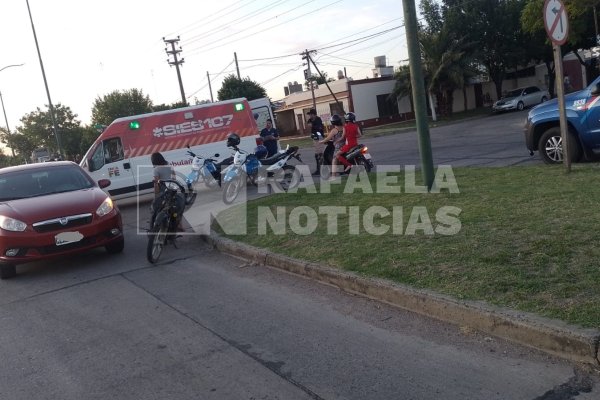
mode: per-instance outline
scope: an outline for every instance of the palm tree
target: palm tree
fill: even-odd
[[[451,115],[454,98],[453,94],[456,89],[465,89],[469,78],[475,75],[475,71],[470,61],[470,44],[466,43],[464,38],[456,39],[445,29],[435,32],[421,30],[419,36],[422,58],[422,66],[426,89],[431,98],[435,96],[437,109],[442,117]],[[392,96],[401,97],[410,95],[411,91],[410,78],[410,73],[407,66],[402,66],[395,72],[396,82]]]

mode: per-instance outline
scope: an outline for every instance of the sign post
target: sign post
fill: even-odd
[[[567,41],[569,29],[568,17],[563,0],[545,0],[543,11],[543,15],[545,28],[548,35],[553,44],[556,88],[559,107],[560,125],[563,160],[568,173],[571,169],[571,162],[568,142],[568,129],[564,97],[564,79],[561,46]]]

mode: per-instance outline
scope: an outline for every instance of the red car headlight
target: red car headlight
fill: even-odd
[[[111,198],[109,197],[108,196],[98,208],[95,213],[100,217],[106,215],[111,212],[114,208],[114,206]]]
[[[9,231],[20,232],[25,231],[26,227],[27,229],[27,224],[21,221],[8,217],[0,215],[0,228]]]

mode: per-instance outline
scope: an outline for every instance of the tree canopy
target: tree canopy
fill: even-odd
[[[335,81],[335,79],[328,76],[327,72],[322,72],[323,75],[313,73],[309,79],[306,79],[305,84],[304,82],[304,87],[308,89],[310,88],[310,82],[316,82],[316,84],[323,84]]]
[[[260,98],[267,97],[266,90],[261,85],[247,77],[239,80],[235,75],[231,74],[224,79],[221,87],[217,93],[218,99],[220,101],[244,97],[248,100],[252,100]]]
[[[12,148],[20,156],[28,159],[33,150],[39,148],[46,148],[52,153],[58,153],[58,144],[55,136],[49,109],[43,110],[39,108],[21,118],[21,125],[9,136],[5,131],[2,135],[2,141]],[[69,107],[58,104],[54,108],[57,128],[63,155],[70,159],[75,159],[77,155],[82,155],[91,144],[98,134],[93,129],[82,127],[80,122]]]
[[[114,91],[102,97],[97,97],[94,102],[92,109],[92,124],[108,125],[118,118],[147,113],[152,112],[153,108],[153,104],[148,95],[144,95],[142,90],[134,89],[119,91]]]

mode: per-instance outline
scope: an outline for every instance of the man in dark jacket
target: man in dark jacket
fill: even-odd
[[[323,158],[323,154],[325,146],[319,142],[323,137],[324,127],[323,123],[321,119],[317,114],[315,109],[310,109],[307,115],[309,118],[307,122],[311,127],[311,138],[313,139],[315,155],[316,165],[316,169],[313,175],[320,175],[320,168],[322,164]]]
[[[260,136],[263,140],[263,144],[267,149],[268,153],[268,157],[275,155],[278,151],[278,145],[277,141],[279,140],[279,135],[277,129],[273,127],[271,119],[266,119],[266,127],[260,132]]]

